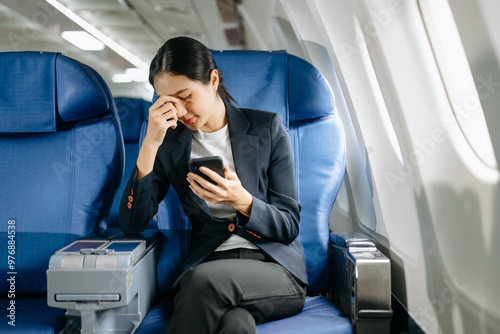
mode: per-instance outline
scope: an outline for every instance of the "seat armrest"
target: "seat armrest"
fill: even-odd
[[[358,233],[332,233],[329,238],[333,252],[333,284],[334,302],[351,320],[355,333],[361,334],[374,333],[389,333],[392,315],[391,302],[391,283],[390,260],[378,250],[374,241],[366,235]]]
[[[134,331],[149,311],[155,301],[156,293],[156,266],[158,254],[158,238],[161,233],[157,230],[146,230],[141,235],[133,236],[126,236],[120,231],[108,231],[102,234],[93,234],[80,239],[59,250],[51,257],[47,274],[47,291],[48,305],[52,307],[67,309],[66,317],[68,321],[67,326],[73,330],[81,329],[81,333],[129,333]]]

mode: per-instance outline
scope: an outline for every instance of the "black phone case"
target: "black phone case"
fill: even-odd
[[[220,156],[213,156],[209,157],[194,159],[190,160],[190,171],[201,176],[208,181],[216,185],[216,183],[206,175],[198,169],[203,166],[208,168],[214,171],[224,178],[224,170],[223,161]]]

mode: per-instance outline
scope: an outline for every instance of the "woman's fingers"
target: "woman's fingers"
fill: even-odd
[[[236,173],[230,171],[228,167],[225,167],[224,169],[224,173],[225,177],[229,180],[238,180],[239,182],[239,179]]]
[[[175,106],[176,103],[180,102],[180,100],[176,98],[169,96],[162,96],[152,105],[149,111],[150,117],[157,118],[161,120],[166,121],[170,119],[174,119],[177,123],[178,119],[178,112]]]
[[[193,173],[188,173],[188,175],[187,179],[190,184],[200,185],[203,189],[209,190],[207,191],[218,193],[217,189],[220,184],[214,184],[201,176],[197,174]],[[214,171],[215,175],[219,175],[215,173]]]
[[[214,184],[196,173],[188,173],[187,179],[193,192],[201,198],[209,201],[215,204],[220,203],[228,203],[232,202],[230,189],[234,186],[226,179],[214,171],[206,167],[200,167],[200,171],[206,175],[217,184]],[[237,181],[239,183],[237,178],[231,182]],[[236,174],[232,173],[235,177]]]
[[[227,204],[232,206],[238,211],[249,218],[253,200],[252,195],[244,189],[236,173],[232,172],[226,167],[224,170],[224,174],[227,178],[223,178],[215,172],[207,168],[203,167],[199,169],[218,183],[215,185],[205,179],[199,175],[192,173],[188,173],[187,181],[189,182],[190,186],[189,186],[195,195],[214,204]]]
[[[172,96],[164,95],[162,96],[160,96],[150,108],[150,111],[159,109],[160,108],[168,103],[170,103],[172,104],[181,102],[182,101],[177,98]]]
[[[217,173],[211,169],[203,166],[202,165],[199,169],[200,171],[206,175],[217,184],[222,183],[223,183],[224,179],[225,178],[221,176]]]
[[[168,129],[177,127],[178,117],[178,112],[175,106],[180,100],[171,96],[162,96],[149,108],[149,115],[148,132],[149,136],[157,146],[161,144]]]
[[[205,167],[201,167],[200,170],[217,182],[216,186],[199,175],[192,173],[188,173],[187,181],[189,182],[191,191],[199,197],[214,204],[227,204],[232,206],[244,215],[249,217],[253,201],[252,195],[244,189],[236,173],[232,172],[226,167],[224,171],[226,178],[223,178],[215,172]]]

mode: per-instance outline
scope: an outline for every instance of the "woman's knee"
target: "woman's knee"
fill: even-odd
[[[246,310],[242,308],[234,308],[227,311],[221,319],[218,327],[217,334],[256,334],[256,324],[254,319],[252,315]]]
[[[179,288],[182,293],[198,294],[218,294],[222,287],[226,284],[224,280],[227,276],[222,273],[220,268],[216,268],[211,261],[207,263],[203,263],[192,268],[187,271],[181,281]]]

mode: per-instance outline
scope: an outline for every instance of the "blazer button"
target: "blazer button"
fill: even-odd
[[[129,202],[133,202],[134,198],[133,200],[133,196],[129,196],[128,199]]]
[[[129,202],[127,204],[128,209],[132,209],[132,204],[133,203]]]
[[[235,225],[234,223],[230,223],[228,226],[228,230],[229,232],[233,232],[235,229]]]

